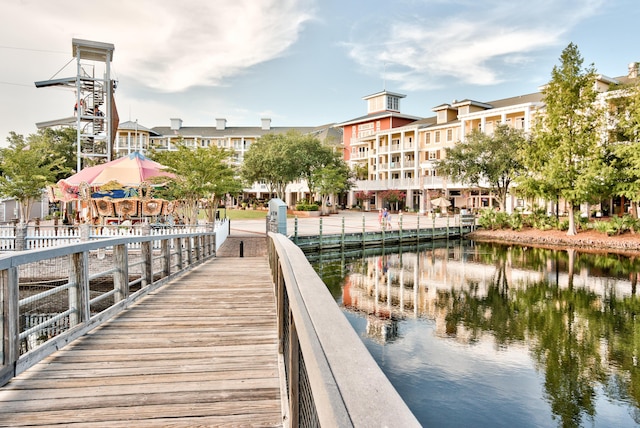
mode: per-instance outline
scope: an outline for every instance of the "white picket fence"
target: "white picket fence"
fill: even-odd
[[[138,236],[148,235],[159,236],[181,233],[197,233],[211,231],[211,225],[188,226],[184,225],[177,226],[155,227],[147,225],[121,226],[90,226],[88,230],[88,237],[83,237],[80,228],[76,226],[42,226],[36,227],[30,225],[27,229],[25,239],[25,249],[40,249],[82,242],[83,240],[115,237]],[[0,226],[0,251],[14,251],[16,247],[16,226]],[[228,220],[216,221],[213,229],[220,238],[216,237],[216,251],[228,235]]]

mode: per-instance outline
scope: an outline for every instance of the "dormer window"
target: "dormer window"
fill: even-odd
[[[405,97],[405,95],[401,94],[384,91],[364,97],[368,104],[368,114],[384,111],[389,111],[400,112],[400,99]]]
[[[387,110],[399,111],[399,98],[394,96],[389,96],[388,94],[387,99]]]

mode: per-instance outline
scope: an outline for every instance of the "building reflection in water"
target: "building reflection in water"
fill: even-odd
[[[496,286],[504,288],[526,288],[529,284],[545,281],[561,289],[574,288],[586,288],[597,295],[604,297],[614,292],[618,298],[635,294],[637,274],[626,277],[612,277],[610,272],[603,272],[589,264],[582,264],[577,261],[575,251],[566,251],[566,257],[546,258],[542,260],[527,252],[548,251],[523,247],[518,251],[495,251],[494,247],[479,245],[470,246],[469,242],[460,242],[445,248],[434,248],[419,252],[384,254],[365,258],[353,264],[357,266],[345,275],[342,291],[342,299],[345,309],[367,314],[367,335],[382,343],[395,339],[398,333],[397,322],[406,318],[424,318],[436,321],[436,333],[442,337],[456,338],[460,342],[466,343],[473,338],[460,322],[452,324],[448,318],[451,308],[451,294],[469,293],[476,299],[485,299]]]
[[[636,294],[640,258],[611,254],[595,254],[573,250],[550,250],[526,247],[452,242],[403,252],[367,250],[347,262],[343,253],[333,258],[326,254],[316,267],[324,281],[345,310],[354,314],[352,325],[368,339],[370,350],[404,398],[421,421],[432,423],[440,413],[450,416],[436,421],[443,426],[469,426],[493,426],[497,422],[519,424],[533,414],[537,419],[531,426],[563,425],[578,426],[590,421],[595,426],[637,426],[640,422],[640,349],[639,298]],[[464,411],[455,403],[466,398]],[[425,400],[425,391],[438,391]]]

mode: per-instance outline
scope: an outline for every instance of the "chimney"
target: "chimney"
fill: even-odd
[[[179,131],[182,126],[182,119],[176,118],[172,118],[171,120],[170,118],[171,124],[171,130],[177,131],[178,129]]]
[[[269,118],[262,118],[261,121],[261,126],[262,130],[270,130],[271,128],[271,119]]]
[[[628,77],[631,78],[636,78],[638,77],[639,69],[639,65],[640,63],[636,62],[633,62],[628,65]]]
[[[226,119],[222,118],[217,118],[216,121],[216,130],[225,130],[226,128]]]

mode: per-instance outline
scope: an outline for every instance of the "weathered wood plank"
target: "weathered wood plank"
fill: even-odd
[[[282,426],[278,362],[275,299],[266,258],[225,258],[223,263],[214,259],[151,294],[115,318],[15,378],[0,390],[0,426],[37,426],[61,424],[68,426],[153,427],[212,426]]]

